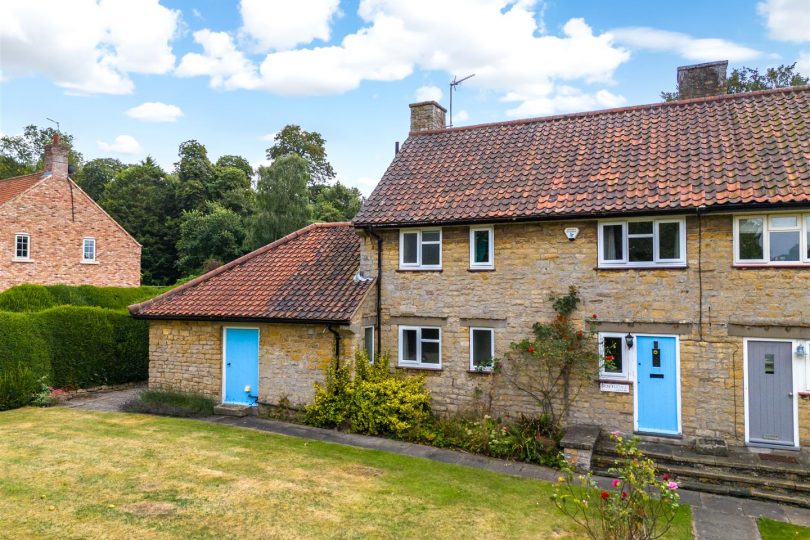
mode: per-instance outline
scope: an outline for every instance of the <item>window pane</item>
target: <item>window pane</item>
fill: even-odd
[[[439,353],[439,346],[440,346],[438,342],[426,342],[422,341],[422,363],[433,364],[440,364]]]
[[[410,264],[415,264],[418,262],[417,257],[417,251],[418,233],[405,233],[403,236],[403,263]]]
[[[422,331],[422,338],[425,339],[435,340],[439,340],[440,333],[439,329],[433,328],[423,328]]]
[[[770,219],[770,223],[772,227],[777,228],[796,228],[798,225],[798,220],[797,216],[772,216]]]
[[[492,359],[492,331],[488,330],[472,330],[472,349],[473,365],[478,366],[489,367]]]
[[[373,327],[368,327],[364,329],[364,350],[369,357],[369,359],[373,361]]]
[[[422,265],[439,265],[440,261],[440,244],[422,244]]]
[[[787,231],[785,232],[770,232],[770,261],[799,261],[800,257],[800,231]]]
[[[21,258],[28,258],[28,246],[29,236],[16,236],[16,257]]]
[[[417,331],[413,329],[407,329],[402,332],[403,336],[402,351],[402,359],[408,361],[417,361]]]
[[[604,358],[605,362],[604,369],[606,373],[623,373],[623,346],[621,337],[604,337]]]
[[[760,260],[764,257],[763,236],[763,218],[755,218],[753,219],[741,219],[739,222],[739,259],[744,260]]]
[[[632,235],[633,234],[653,234],[653,221],[646,221],[644,222],[628,222],[628,233]]]
[[[603,255],[605,260],[623,260],[624,258],[623,250],[622,225],[617,224],[615,225],[605,225],[603,228]]]
[[[422,242],[438,242],[440,239],[440,231],[423,231],[422,234]]]
[[[641,238],[629,238],[629,261],[634,262],[653,262],[653,237],[643,237]]]
[[[490,242],[489,238],[490,236],[489,231],[485,230],[481,231],[474,231],[473,235],[474,243],[474,263],[483,264],[489,263],[489,246]]]
[[[680,223],[659,223],[659,234],[658,238],[659,244],[659,258],[664,259],[680,259]]]

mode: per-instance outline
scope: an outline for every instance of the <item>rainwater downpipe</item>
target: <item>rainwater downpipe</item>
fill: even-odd
[[[340,351],[341,337],[338,331],[335,330],[332,325],[327,325],[327,329],[335,336],[335,354],[336,368],[340,368]]]
[[[381,354],[381,305],[382,307],[381,297],[382,287],[381,289],[382,273],[382,237],[377,234],[372,228],[366,228],[366,232],[377,241],[377,265],[376,288],[376,322],[377,326],[376,331],[376,346],[375,351],[377,355]]]

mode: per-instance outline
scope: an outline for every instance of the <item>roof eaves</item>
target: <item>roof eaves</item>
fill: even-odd
[[[317,319],[295,318],[265,317],[254,317],[232,316],[218,315],[214,316],[196,315],[149,314],[132,313],[131,316],[136,319],[145,320],[193,321],[204,322],[228,322],[251,323],[303,324],[315,324],[338,325],[347,326],[351,324],[351,319]]]

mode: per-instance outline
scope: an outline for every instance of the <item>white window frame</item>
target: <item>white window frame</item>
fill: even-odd
[[[368,355],[370,363],[374,364],[375,352],[375,325],[363,326],[363,347],[366,351]],[[366,335],[366,331],[370,329],[371,331],[371,351],[366,350],[366,345],[365,341]]]
[[[16,233],[14,239],[13,251],[13,255],[12,259],[15,261],[31,261],[31,244],[30,233],[20,233]],[[26,238],[26,255],[22,257],[17,255],[17,249],[18,243],[20,238]]]
[[[82,263],[96,263],[96,239],[93,237],[84,237],[82,241],[82,260],[81,258]],[[88,241],[92,241],[93,250],[92,248],[93,257],[90,259],[86,258],[86,244]]]
[[[482,227],[470,227],[469,234],[469,269],[494,269],[495,265],[494,258],[494,226],[484,226]],[[488,257],[489,261],[485,263],[475,263],[475,244],[474,240],[476,232],[480,232],[484,231],[488,233]]]
[[[685,217],[668,217],[666,218],[636,218],[620,220],[606,220],[598,222],[598,268],[634,268],[687,267],[686,246],[686,222]],[[660,225],[667,223],[679,223],[680,258],[675,259],[664,259],[659,257],[659,233]],[[622,252],[623,258],[619,260],[605,260],[604,228],[611,225],[622,225]],[[653,237],[653,261],[644,262],[634,261],[629,261],[629,236],[636,238],[645,237]],[[628,224],[636,222],[652,222],[654,231],[650,234],[638,234],[630,235]]]
[[[441,228],[427,228],[423,229],[404,229],[400,230],[399,241],[399,259],[400,269],[417,269],[438,270],[442,269],[442,251],[443,237]],[[404,235],[417,233],[417,263],[406,263],[404,260]],[[437,244],[439,247],[439,263],[436,265],[428,265],[422,264],[422,248],[423,244]],[[422,235],[426,232],[439,232],[439,237],[438,241],[431,241],[423,242]]]
[[[495,329],[490,327],[470,327],[469,338],[469,348],[470,370],[473,371],[490,372],[494,369],[492,365],[483,368],[475,365],[473,354],[474,349],[473,344],[473,334],[477,331],[485,331],[490,333],[491,339],[491,359],[495,359]]]
[[[810,266],[810,258],[808,254],[808,228],[810,228],[810,213],[802,212],[778,212],[774,213],[740,214],[734,216],[733,231],[733,258],[735,266]],[[787,232],[795,232],[797,227],[775,227],[770,224],[773,217],[796,217],[798,222],[798,230],[800,238],[799,248],[800,252],[799,261],[770,261],[770,233],[782,231]],[[763,219],[763,259],[741,259],[739,255],[740,241],[739,242],[740,220]]]
[[[599,378],[604,380],[619,381],[625,382],[631,380],[630,366],[632,362],[630,357],[631,351],[628,347],[626,341],[626,334],[614,332],[600,332],[598,335],[599,353],[600,357],[599,364]],[[604,370],[605,342],[605,338],[619,338],[622,349],[622,369],[621,373],[615,372],[608,372]]]
[[[420,326],[400,325],[398,332],[398,366],[403,367],[407,367],[438,370],[442,369],[442,331],[440,327],[430,326]],[[406,330],[414,330],[417,332],[416,341],[417,345],[416,354],[417,361],[405,360],[403,358],[404,341],[403,335]],[[422,354],[422,345],[423,341],[434,343],[438,343],[439,364],[423,363],[421,360]],[[438,340],[422,338],[422,331],[426,329],[438,330],[439,334]]]

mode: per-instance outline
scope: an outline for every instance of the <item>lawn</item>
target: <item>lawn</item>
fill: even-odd
[[[100,413],[62,408],[26,408],[0,413],[0,533],[11,538],[299,538],[304,537],[375,538],[579,538],[575,530],[550,502],[550,484],[387,453],[316,442],[191,420],[118,413]],[[690,513],[685,506],[669,538],[691,539]]]
[[[790,524],[765,518],[758,518],[758,527],[762,540],[810,540],[810,528]]]

